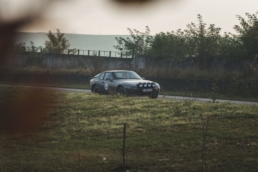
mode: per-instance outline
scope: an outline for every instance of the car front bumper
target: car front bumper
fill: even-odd
[[[126,95],[131,96],[139,96],[150,95],[154,92],[160,93],[159,92],[160,89],[158,88],[147,88],[151,90],[147,90],[145,91],[144,89],[140,88],[132,88],[134,89],[130,88],[125,88]]]

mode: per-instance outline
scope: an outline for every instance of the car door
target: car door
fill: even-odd
[[[104,87],[104,81],[105,73],[103,73],[99,78],[97,85],[98,89],[99,94],[100,93],[104,93],[105,92]]]
[[[109,93],[113,92],[114,88],[113,90],[114,86],[114,80],[111,72],[106,72],[104,78],[102,82],[102,88],[104,93]]]

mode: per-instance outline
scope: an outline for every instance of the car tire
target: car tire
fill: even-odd
[[[122,95],[125,96],[126,95],[125,90],[123,86],[119,86],[117,89],[117,93],[118,95]]]
[[[93,86],[92,91],[92,93],[96,94],[97,92],[98,94],[97,87],[95,86]]]
[[[150,94],[149,98],[155,99],[159,97],[158,96],[159,92],[155,90],[153,90],[152,94]]]

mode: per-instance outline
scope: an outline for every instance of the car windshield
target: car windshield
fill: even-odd
[[[134,72],[130,71],[121,71],[117,72],[113,72],[113,75],[115,79],[142,79],[139,75]]]

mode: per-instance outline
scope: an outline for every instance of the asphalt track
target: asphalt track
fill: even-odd
[[[14,85],[10,85],[0,84],[0,86],[15,87],[31,88],[52,90],[55,91],[75,92],[85,92],[89,93],[91,92],[90,90],[82,89],[64,88],[50,87],[32,86]],[[165,99],[182,100],[191,100],[195,101],[211,103],[212,101],[211,99],[207,98],[188,97],[176,96],[175,96],[160,95],[159,94],[158,99]],[[243,101],[235,100],[234,100],[216,99],[215,103],[224,103],[241,104],[254,105],[258,105],[258,102]]]

